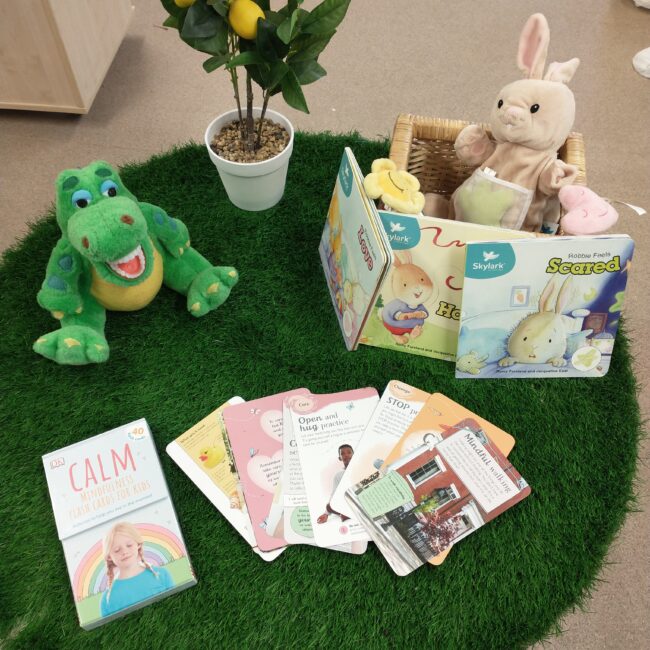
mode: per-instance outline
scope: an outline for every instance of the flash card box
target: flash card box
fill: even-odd
[[[196,581],[147,422],[141,419],[42,456],[59,538],[62,543],[80,625],[85,629],[90,629],[193,585]]]
[[[609,369],[635,243],[626,235],[602,235],[583,237],[556,237],[517,241],[493,241],[467,244],[467,250],[456,374],[458,378],[598,377],[606,374]]]
[[[534,234],[435,218],[380,211],[367,197],[363,187],[363,177],[351,149],[346,148],[343,154],[319,247],[319,252],[335,311],[348,349],[355,350],[359,343],[453,361],[456,356],[466,248],[467,242],[481,240],[533,238]]]

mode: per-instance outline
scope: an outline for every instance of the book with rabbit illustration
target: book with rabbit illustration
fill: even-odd
[[[153,439],[146,420],[141,419],[42,456],[59,538],[62,544],[80,624],[84,629],[90,629],[196,584],[196,580],[160,464]]]
[[[496,241],[468,244],[456,369],[456,378],[601,377],[609,370],[634,248],[634,241],[626,235],[603,235],[584,237],[558,237],[506,242]]]
[[[363,176],[351,150],[345,149],[319,249],[332,299],[348,349],[355,349],[359,343],[453,361],[456,353],[466,246],[469,241],[533,238],[532,233],[419,215],[410,215],[379,210],[367,197],[363,187]]]

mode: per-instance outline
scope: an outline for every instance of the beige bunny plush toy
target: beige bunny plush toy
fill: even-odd
[[[482,127],[475,125],[464,127],[454,144],[458,158],[467,166],[478,166],[474,173],[453,193],[448,208],[448,217],[470,222],[531,231],[555,232],[560,217],[559,190],[575,180],[578,169],[558,159],[557,153],[572,129],[575,115],[575,99],[567,84],[572,79],[580,60],[576,58],[564,63],[551,63],[544,75],[544,70],[550,35],[546,18],[541,14],[534,14],[527,20],[520,37],[517,61],[526,78],[506,85],[494,100],[490,117],[492,141]],[[428,195],[424,213],[442,217],[440,197]]]

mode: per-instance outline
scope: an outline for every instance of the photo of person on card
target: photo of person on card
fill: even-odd
[[[331,494],[334,494],[354,454],[354,450],[350,444],[344,444],[338,447],[338,458],[343,464],[343,469],[338,472],[334,475],[332,490]],[[319,516],[317,520],[317,524],[322,524],[327,522],[330,515],[335,515],[340,517],[341,521],[345,521],[350,518],[332,509],[329,502],[326,506],[326,512]]]

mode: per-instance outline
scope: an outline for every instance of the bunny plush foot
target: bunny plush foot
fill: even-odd
[[[568,363],[567,362],[564,358],[560,357],[553,357],[546,362],[549,363],[555,367],[560,367],[564,366]]]

